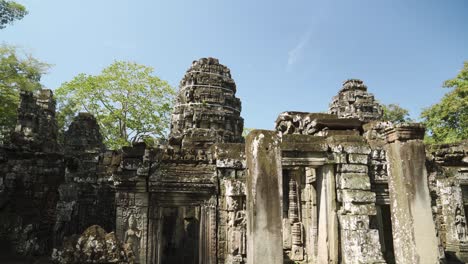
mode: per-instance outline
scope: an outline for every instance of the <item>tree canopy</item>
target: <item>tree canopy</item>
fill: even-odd
[[[409,117],[409,112],[408,110],[403,108],[397,104],[389,104],[387,105],[382,105],[383,111],[383,115],[382,119],[385,121],[390,121],[394,123],[410,122],[411,120]]]
[[[0,102],[2,102],[0,105],[0,141],[3,141],[8,134],[15,126],[17,114],[17,109],[19,102],[19,95],[21,90],[32,91],[39,90],[41,87],[40,81],[43,74],[45,74],[50,67],[50,65],[39,61],[28,54],[13,46],[4,45],[0,45]]]
[[[117,149],[131,143],[143,140],[147,137],[164,137],[169,124],[169,115],[172,108],[172,101],[175,90],[166,82],[153,75],[153,68],[131,62],[116,61],[105,69],[98,75],[79,74],[70,81],[62,84],[55,92],[58,103],[58,117],[59,125],[63,128],[68,127],[73,117],[80,111],[92,113],[97,119],[107,147],[111,149]]]
[[[0,0],[0,29],[1,29],[5,28],[7,24],[12,24],[15,20],[19,20],[23,18],[24,16],[28,14],[28,12],[24,6],[13,1]]]
[[[450,143],[468,139],[468,61],[466,61],[463,68],[457,76],[444,82],[443,87],[451,89],[450,91],[446,93],[439,103],[435,104],[428,108],[424,109],[421,115],[428,131],[427,141],[430,143]]]

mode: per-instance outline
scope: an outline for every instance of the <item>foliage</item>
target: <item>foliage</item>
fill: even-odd
[[[68,127],[75,114],[80,111],[89,112],[96,117],[108,148],[116,149],[134,142],[144,140],[150,137],[164,137],[169,123],[169,114],[172,107],[172,98],[175,93],[173,88],[166,82],[153,75],[153,68],[129,62],[116,61],[97,75],[78,74],[73,80],[62,84],[55,92],[58,103],[58,121],[61,128]]]
[[[28,14],[28,12],[24,6],[13,1],[0,0],[0,29],[1,29],[5,28],[7,24],[12,24],[15,20],[19,20],[23,18],[24,16]]]
[[[447,93],[446,93],[439,103],[433,105],[423,111],[421,115],[428,131],[426,139],[429,143],[450,143],[462,140],[468,139],[468,61],[466,61],[463,68],[455,78],[445,81],[443,87],[452,89]]]
[[[10,130],[14,128],[16,121],[17,113],[17,109],[19,102],[19,95],[21,90],[32,91],[39,90],[41,87],[40,81],[43,74],[45,74],[50,67],[50,65],[42,62],[23,52],[15,47],[2,44],[4,45],[0,45],[0,103],[0,141],[3,141]]]
[[[383,121],[389,121],[394,123],[398,123],[409,122],[412,120],[409,117],[409,112],[408,110],[401,107],[397,104],[391,104],[387,105],[382,105],[383,111],[383,118],[382,116]]]
[[[253,130],[255,129],[253,128],[248,128],[244,127],[243,130],[242,135],[244,138],[247,137],[248,134]]]

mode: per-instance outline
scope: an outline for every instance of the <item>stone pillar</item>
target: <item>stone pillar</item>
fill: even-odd
[[[116,193],[115,197],[116,205],[116,232],[117,236],[123,243],[127,243],[131,245],[131,249],[134,255],[134,263],[152,263],[147,257],[148,248],[153,242],[148,240],[148,229],[149,195],[147,189],[147,178],[155,153],[143,143],[137,143],[130,147],[122,147],[122,158],[119,171],[114,174]]]
[[[424,127],[419,124],[402,124],[386,129],[387,145],[386,144],[387,155],[387,159],[389,163],[389,173],[388,180],[389,184],[390,202],[396,263],[421,264],[439,263],[438,250],[438,246],[431,209],[431,200],[428,187],[427,174],[425,164],[425,148],[422,140],[424,136]]]
[[[326,165],[321,168],[322,173],[318,180],[319,198],[319,208],[318,231],[318,250],[317,263],[338,263],[338,222],[336,214],[336,205],[335,182],[333,165]]]
[[[279,264],[283,263],[282,233],[282,179],[281,160],[279,143],[279,139],[274,131],[260,130],[253,130],[247,137],[246,143],[247,173],[247,193],[246,197],[247,203],[247,264]]]
[[[316,263],[317,253],[317,242],[318,226],[317,199],[317,194],[316,189],[312,183],[316,181],[316,169],[312,167],[306,167],[305,171],[306,185],[304,189],[304,193],[302,197],[306,200],[306,210],[307,210],[304,214],[307,218],[305,222],[305,238],[306,250],[308,257],[308,261],[311,263]]]

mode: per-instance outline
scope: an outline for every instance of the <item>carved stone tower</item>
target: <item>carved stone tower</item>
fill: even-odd
[[[235,83],[231,76],[229,68],[219,63],[218,59],[212,58],[203,58],[197,61],[194,61],[181,81],[172,117],[169,143],[176,151],[180,148],[185,149],[191,149],[195,151],[201,150],[206,151],[211,144],[219,142],[226,143],[235,143],[242,142],[243,120],[240,116],[241,108],[241,103],[239,98],[235,97],[236,89]]]
[[[337,115],[340,118],[358,118],[360,121],[367,122],[373,121],[381,119],[383,112],[381,107],[372,94],[367,92],[367,87],[361,80],[355,79],[349,79],[344,82],[342,88],[337,96],[333,97],[332,103],[330,104],[329,113]]]

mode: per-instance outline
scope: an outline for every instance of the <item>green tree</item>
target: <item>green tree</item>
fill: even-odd
[[[32,91],[38,90],[42,87],[40,83],[42,75],[46,73],[50,66],[49,64],[43,63],[15,47],[4,44],[0,46],[0,116],[0,141],[6,141],[9,133],[14,127],[16,123],[17,113],[17,109],[19,102],[19,95],[21,90]]]
[[[97,75],[79,74],[72,80],[61,85],[55,92],[58,103],[58,116],[59,126],[63,129],[68,126],[75,114],[81,111],[88,112],[95,116],[99,124],[107,146],[111,149],[117,149],[123,146],[151,137],[164,137],[169,123],[169,115],[172,108],[172,100],[175,93],[174,89],[166,82],[153,75],[153,68],[129,62],[116,61]]]
[[[7,24],[12,24],[15,20],[19,20],[23,18],[24,16],[28,14],[28,12],[24,6],[13,1],[0,0],[0,29],[1,29],[5,28]]]
[[[390,104],[386,105],[382,105],[383,111],[383,115],[382,119],[385,121],[390,121],[394,123],[398,123],[407,122],[413,121],[409,118],[409,112],[408,110],[401,107],[397,104]]]
[[[463,68],[455,78],[445,81],[443,87],[451,89],[448,93],[446,93],[439,103],[435,104],[428,108],[424,109],[421,115],[428,131],[426,139],[427,143],[450,143],[468,139],[468,61],[466,61]]]

